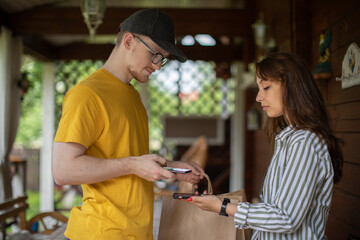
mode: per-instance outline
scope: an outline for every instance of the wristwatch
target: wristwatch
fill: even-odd
[[[228,203],[230,203],[230,199],[226,198],[225,197],[222,203],[221,209],[219,213],[219,215],[228,217],[228,214],[226,212],[226,208]]]

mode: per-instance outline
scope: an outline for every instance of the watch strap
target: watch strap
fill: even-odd
[[[230,203],[230,199],[226,198],[225,197],[222,203],[221,208],[221,209],[219,213],[219,215],[228,217],[228,214],[226,212],[226,208],[228,203]]]

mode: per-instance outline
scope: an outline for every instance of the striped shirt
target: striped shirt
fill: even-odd
[[[325,229],[330,208],[332,195],[333,181],[333,170],[330,156],[326,144],[315,134],[309,131],[303,130],[295,130],[289,126],[276,136],[274,154],[264,179],[262,191],[260,195],[261,203],[252,204],[247,202],[239,203],[234,219],[234,223],[237,228],[250,228],[254,230],[252,239],[326,239],[325,234]]]

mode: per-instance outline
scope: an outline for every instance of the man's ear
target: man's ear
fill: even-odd
[[[126,49],[130,49],[134,43],[134,41],[135,39],[133,34],[128,32],[129,33],[125,33],[123,37],[122,44]]]

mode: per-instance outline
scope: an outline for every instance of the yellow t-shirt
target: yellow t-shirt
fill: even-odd
[[[148,121],[146,111],[137,92],[132,85],[127,85],[116,78],[104,69],[100,69],[80,82],[69,91],[64,100],[63,107],[63,114],[55,138],[54,142],[75,142],[81,144],[87,148],[86,154],[103,159],[118,158],[129,156],[137,156],[149,153],[148,142]],[[154,195],[152,183],[135,175],[129,175],[94,184],[82,184],[83,198],[82,206],[73,208],[69,220],[65,236],[73,240],[84,239],[88,240],[137,239],[145,240],[152,239],[153,213],[153,203]]]

